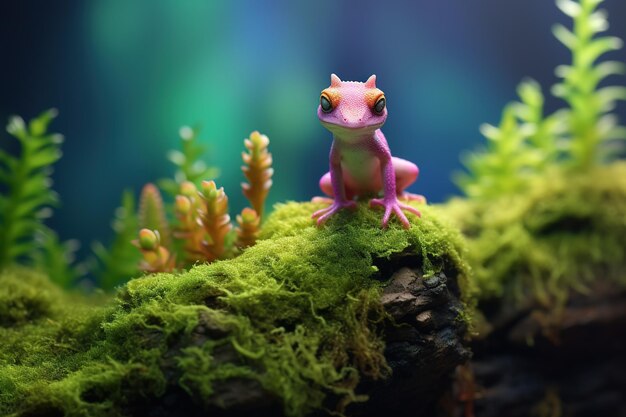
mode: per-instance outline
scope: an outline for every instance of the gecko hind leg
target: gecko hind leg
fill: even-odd
[[[323,176],[322,176],[319,182],[319,186],[322,191],[327,196],[317,196],[313,197],[311,201],[316,203],[320,203],[331,204],[334,202],[334,193],[332,187],[330,172],[328,172]],[[346,187],[346,199],[351,201],[354,197],[354,193]]]

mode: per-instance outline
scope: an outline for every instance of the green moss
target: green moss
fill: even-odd
[[[0,287],[0,326],[5,327],[23,324],[32,320],[49,315],[53,309],[52,305],[55,297],[59,295],[59,290],[52,286],[47,277],[39,274],[31,273],[27,270],[15,268],[4,272]]]
[[[492,201],[454,200],[444,207],[468,238],[470,251],[468,258],[474,270],[481,299],[504,297],[504,303],[513,302],[519,305],[537,302],[546,306],[562,306],[571,291],[586,292],[591,283],[599,279],[605,279],[626,286],[626,163],[620,162],[605,166],[598,166],[587,172],[575,173],[555,168],[544,177],[533,182],[527,193],[504,196]]]
[[[291,203],[278,206],[266,223],[261,241],[237,258],[200,266],[179,274],[158,274],[132,280],[120,290],[114,302],[98,307],[87,307],[88,299],[69,304],[66,293],[59,292],[46,304],[49,308],[37,318],[0,329],[0,336],[9,343],[0,345],[0,414],[21,415],[53,411],[70,416],[126,416],[135,404],[164,394],[168,381],[178,384],[200,404],[211,404],[216,384],[234,378],[254,381],[281,400],[287,415],[299,416],[326,405],[330,394],[341,405],[364,399],[355,392],[360,377],[383,378],[390,373],[383,354],[384,344],[377,325],[386,316],[379,299],[383,282],[377,267],[390,263],[395,255],[408,252],[415,254],[427,275],[442,271],[457,275],[468,304],[471,292],[459,234],[439,218],[434,208],[420,207],[424,216],[407,231],[395,223],[387,230],[380,229],[381,214],[362,205],[356,213],[342,213],[323,228],[316,228],[309,216],[320,205]],[[5,274],[0,280],[13,283],[21,277]],[[230,354],[225,362],[224,351]]]

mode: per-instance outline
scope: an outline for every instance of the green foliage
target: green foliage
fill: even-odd
[[[517,306],[540,305],[547,308],[558,308],[566,302],[571,291],[585,293],[600,280],[611,282],[620,287],[626,287],[624,268],[626,264],[626,231],[626,163],[621,162],[603,166],[597,166],[581,173],[561,168],[551,168],[544,177],[534,179],[524,194],[508,194],[490,200],[470,199],[455,199],[443,207],[468,238],[468,260],[472,266],[481,299],[500,298],[504,306]]]
[[[185,126],[179,130],[180,140],[180,150],[171,150],[168,154],[168,158],[177,168],[173,179],[168,178],[158,181],[158,186],[171,196],[174,196],[179,193],[180,184],[188,180],[198,187],[203,180],[214,179],[219,176],[219,169],[207,166],[204,161],[200,159],[207,149],[198,143],[198,129]]]
[[[45,275],[16,267],[12,267],[0,273],[0,328],[21,325],[44,317],[48,317],[55,307],[55,302],[61,291],[50,284],[49,280]]]
[[[149,183],[144,186],[141,192],[139,206],[139,227],[151,230],[158,230],[160,235],[160,239],[163,245],[168,246],[171,241],[171,237],[169,223],[167,219],[166,212],[161,193],[155,185]]]
[[[31,260],[32,254],[38,247],[35,237],[36,232],[44,230],[43,218],[50,212],[44,208],[57,204],[57,197],[51,189],[51,165],[61,157],[59,146],[63,139],[60,135],[47,133],[48,125],[56,115],[56,110],[49,110],[31,121],[28,127],[18,115],[11,118],[6,131],[19,141],[22,153],[18,156],[13,156],[0,149],[0,183],[6,191],[0,197],[0,268],[4,268],[18,261]]]
[[[569,132],[568,153],[571,159],[571,163],[575,169],[588,169],[601,159],[601,145],[610,140],[626,140],[626,130],[618,124],[616,116],[610,113],[615,107],[617,100],[626,100],[626,86],[598,86],[607,76],[625,74],[626,67],[621,62],[607,61],[598,64],[597,60],[605,53],[620,49],[624,43],[617,37],[596,36],[608,29],[607,15],[605,11],[596,9],[602,0],[581,0],[577,2],[570,0],[558,0],[557,4],[562,11],[573,19],[573,32],[561,25],[556,25],[553,30],[554,34],[572,53],[572,64],[558,67],[556,73],[563,80],[553,87],[553,94],[564,99],[569,106],[563,116],[567,123]]]
[[[80,265],[75,265],[75,253],[80,246],[77,240],[70,240],[65,242],[61,242],[57,234],[52,230],[48,228],[44,228],[38,231],[35,238],[39,248],[33,255],[33,264],[35,268],[43,272],[55,283],[63,287],[68,288],[75,284],[80,277],[84,275],[84,268]]]
[[[519,101],[508,104],[504,110],[499,127],[486,124],[481,125],[481,132],[488,140],[487,147],[483,152],[470,154],[465,157],[464,163],[469,172],[457,174],[455,180],[467,196],[473,198],[492,198],[503,194],[519,192],[524,189],[532,178],[544,174],[546,169],[559,158],[559,139],[564,130],[563,112],[557,112],[549,116],[544,116],[544,96],[538,83],[530,79],[522,82],[518,87]]]
[[[83,308],[88,301],[69,303],[65,293],[51,295],[56,310],[43,309],[36,317],[24,318],[21,312],[12,313],[11,325],[0,328],[0,415],[61,415],[122,416],[132,412],[132,406],[150,403],[167,391],[166,376],[182,387],[196,404],[214,408],[213,395],[223,381],[234,378],[254,381],[282,402],[286,415],[301,416],[313,410],[364,399],[354,394],[360,377],[383,378],[388,371],[377,323],[385,316],[380,303],[381,284],[376,266],[402,253],[411,252],[421,261],[426,275],[442,270],[457,275],[467,303],[471,303],[467,267],[461,259],[463,248],[459,234],[440,219],[434,209],[419,205],[425,215],[407,231],[395,223],[387,230],[380,229],[380,214],[361,204],[356,213],[343,213],[330,220],[326,228],[316,228],[309,215],[320,205],[291,203],[278,207],[268,218],[260,241],[237,258],[199,266],[178,274],[155,274],[132,280],[120,290],[114,302],[102,307]],[[0,287],[22,283],[27,299],[36,293],[26,289],[32,284],[26,273],[0,275]]]
[[[139,223],[134,195],[129,189],[122,194],[121,205],[117,208],[112,224],[112,228],[115,234],[111,244],[108,248],[99,242],[93,242],[92,249],[100,265],[94,274],[100,287],[106,290],[110,290],[126,282],[139,274],[139,262],[142,254],[133,246],[132,241],[136,236],[139,229]]]
[[[504,110],[501,121],[498,127],[487,124],[481,125],[481,132],[488,140],[487,150],[482,154],[470,154],[464,161],[466,166],[473,175],[462,174],[457,177],[457,182],[468,196],[477,198],[488,197],[514,192],[522,188],[526,180],[526,176],[534,174],[538,159],[527,143],[530,135],[529,129],[521,129],[518,122],[513,105],[508,105]]]
[[[574,20],[573,32],[560,25],[555,26],[554,35],[572,51],[572,65],[558,66],[556,73],[563,80],[552,88],[553,95],[564,99],[569,106],[546,116],[543,109],[544,98],[539,85],[533,81],[523,81],[518,88],[519,101],[506,106],[500,128],[485,125],[480,129],[489,141],[485,151],[472,154],[464,161],[469,172],[456,176],[456,182],[466,195],[473,198],[493,198],[503,194],[524,191],[535,178],[546,174],[546,170],[555,165],[563,164],[575,170],[582,169],[586,170],[606,159],[609,141],[626,139],[626,129],[618,125],[616,116],[612,112],[618,99],[626,99],[626,87],[600,87],[600,83],[610,76],[624,73],[624,65],[613,61],[597,62],[604,53],[620,48],[622,43],[618,38],[595,36],[608,28],[605,11],[596,10],[601,0],[557,0],[557,6]]]
[[[58,205],[58,198],[51,188],[52,165],[61,157],[60,146],[64,139],[61,135],[48,133],[48,127],[57,114],[56,110],[51,109],[31,120],[28,125],[18,116],[11,117],[6,131],[18,140],[21,150],[20,156],[13,156],[0,149],[0,187],[4,187],[4,193],[0,195],[0,270],[17,263],[31,265],[43,271],[55,282],[63,286],[71,286],[83,272],[72,264],[77,245],[75,241],[60,242],[57,234],[45,225],[44,220],[51,215],[51,206]]]

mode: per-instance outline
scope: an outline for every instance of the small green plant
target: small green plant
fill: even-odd
[[[6,131],[19,141],[22,153],[18,156],[13,156],[0,149],[0,183],[6,191],[0,197],[0,269],[21,260],[32,260],[32,253],[39,248],[35,238],[36,231],[45,231],[43,219],[51,214],[49,208],[57,204],[58,198],[51,188],[51,167],[61,156],[60,145],[64,139],[61,135],[47,133],[47,127],[57,114],[56,110],[48,110],[30,122],[27,126],[22,118],[15,116],[11,117]]]
[[[179,191],[180,184],[186,181],[193,182],[196,186],[200,186],[201,181],[208,179],[216,179],[219,175],[219,171],[216,167],[207,166],[205,162],[200,159],[206,153],[206,148],[198,143],[198,139],[199,129],[186,126],[182,126],[179,131],[180,141],[180,150],[172,150],[168,152],[167,157],[177,168],[173,178],[161,179],[158,183],[159,187],[171,196],[176,195]]]
[[[35,240],[40,249],[33,253],[33,265],[37,270],[45,272],[53,282],[65,288],[69,288],[76,283],[78,279],[86,273],[86,268],[84,264],[76,265],[76,251],[80,248],[80,243],[76,240],[60,241],[58,235],[52,230],[46,227],[36,232]]]
[[[171,254],[169,250],[161,244],[161,238],[158,230],[150,230],[145,228],[140,230],[138,239],[132,243],[137,246],[143,255],[143,259],[140,264],[140,268],[145,271],[153,273],[162,272],[171,272],[174,270],[176,261],[175,256]]]
[[[179,178],[190,178],[179,183],[175,181],[169,184],[178,184],[173,210],[177,222],[173,229],[174,243],[170,238],[169,224],[166,215],[166,210],[157,187],[151,184],[146,185],[142,192],[139,214],[139,227],[159,234],[159,247],[165,249],[172,254],[172,259],[178,259],[177,268],[187,268],[198,262],[210,262],[235,256],[245,248],[254,245],[260,231],[261,217],[266,199],[272,184],[271,178],[273,174],[271,154],[268,152],[269,138],[255,131],[244,142],[247,152],[241,153],[244,164],[242,169],[249,183],[242,183],[242,190],[254,208],[246,208],[236,217],[238,226],[234,231],[228,209],[228,198],[222,187],[218,188],[214,180],[203,180],[198,188],[195,182],[198,178],[185,176]],[[141,269],[147,272],[163,271],[164,269],[150,261],[146,261],[146,251],[144,247],[144,260],[141,264]],[[188,137],[181,133],[181,137]]]
[[[61,158],[60,146],[63,141],[62,135],[48,132],[48,127],[57,115],[55,108],[42,113],[27,124],[18,115],[10,118],[6,131],[19,142],[20,154],[15,156],[0,148],[0,269],[19,263],[34,266],[47,272],[52,280],[64,286],[70,285],[80,274],[78,270],[72,266],[71,262],[76,246],[73,242],[61,243],[57,235],[45,225],[44,220],[52,214],[51,208],[58,204],[58,198],[52,189],[52,165]]]
[[[139,211],[139,227],[159,231],[161,244],[168,246],[171,242],[169,221],[167,220],[166,211],[160,191],[154,184],[149,183],[144,186],[140,194]]]
[[[255,131],[243,142],[248,151],[242,153],[242,158],[244,162],[242,169],[249,183],[242,183],[243,194],[248,198],[259,217],[263,217],[264,208],[264,204],[272,184],[271,178],[273,174],[272,163],[272,157],[268,150],[269,141],[268,137]]]
[[[260,218],[255,210],[248,208],[244,208],[239,216],[238,214],[236,218],[238,225],[236,229],[237,237],[235,244],[238,248],[243,249],[254,245],[260,232]]]
[[[202,243],[203,255],[208,262],[214,261],[223,257],[228,249],[226,244],[227,236],[232,231],[232,226],[228,212],[228,198],[222,188],[217,188],[215,182],[211,181],[203,181],[200,196],[203,203],[199,211],[200,219],[202,225],[205,231],[206,240]]]
[[[473,198],[490,198],[527,189],[530,182],[554,166],[561,166],[574,170],[588,170],[606,160],[609,142],[626,139],[626,129],[618,124],[617,117],[612,113],[618,100],[626,100],[626,86],[599,86],[608,76],[624,74],[625,68],[622,63],[611,61],[597,62],[605,53],[622,47],[621,39],[596,35],[608,29],[607,13],[596,8],[603,0],[558,0],[557,4],[564,13],[573,18],[573,31],[557,24],[553,31],[555,36],[572,51],[572,64],[557,67],[556,73],[562,80],[552,88],[554,96],[564,99],[568,106],[546,116],[543,109],[544,97],[539,85],[533,81],[523,81],[518,88],[520,101],[507,105],[500,128],[484,124],[481,130],[489,141],[487,148],[482,152],[472,154],[464,160],[468,173],[456,175],[456,182],[466,195]]]
[[[624,74],[626,67],[620,62],[612,61],[596,62],[600,57],[608,52],[620,49],[624,44],[618,37],[596,36],[609,28],[606,11],[596,9],[603,0],[558,0],[557,5],[567,15],[573,19],[573,27],[572,31],[561,25],[556,25],[553,30],[555,36],[572,52],[572,64],[557,67],[556,73],[563,80],[551,89],[554,95],[565,100],[569,106],[563,116],[568,126],[569,140],[567,149],[570,162],[574,169],[587,169],[603,160],[602,150],[608,141],[626,139],[626,130],[618,124],[617,117],[612,113],[618,100],[626,100],[626,86],[608,86],[600,87],[600,83],[610,76]]]
[[[92,248],[99,265],[94,272],[97,281],[101,288],[110,290],[136,276],[140,273],[138,266],[141,256],[131,242],[135,237],[139,228],[139,221],[134,194],[129,189],[122,193],[121,205],[116,209],[112,227],[115,234],[113,240],[108,248],[99,242],[93,242]]]
[[[481,125],[481,133],[488,139],[488,146],[483,154],[471,154],[465,158],[465,165],[473,175],[462,174],[457,177],[457,182],[469,197],[478,198],[489,197],[514,192],[522,188],[525,181],[525,176],[534,174],[538,160],[527,142],[531,130],[520,128],[513,105],[507,105],[504,110],[501,121],[498,127],[487,124]]]

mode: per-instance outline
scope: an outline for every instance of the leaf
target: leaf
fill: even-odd
[[[580,14],[582,10],[581,5],[571,0],[557,0],[556,3],[558,8],[565,14],[571,17],[576,17]]]
[[[40,172],[34,174],[30,177],[26,179],[23,185],[22,190],[23,195],[26,196],[40,194],[42,190],[48,189],[51,185],[52,182],[50,178],[44,174]]]
[[[10,155],[3,150],[0,149],[0,164],[3,164],[7,169],[11,171],[14,170],[17,162],[15,158]]]
[[[21,117],[17,116],[12,116],[9,120],[6,129],[8,133],[19,139],[25,138],[27,133],[25,123]]]
[[[61,151],[56,148],[47,148],[33,155],[29,160],[27,165],[30,170],[35,170],[42,167],[51,165],[56,162],[60,159],[62,155]]]
[[[22,200],[19,205],[15,208],[14,213],[14,218],[38,218],[35,214],[38,209],[45,205],[52,205],[56,204],[58,200],[53,193],[45,193],[43,194],[37,194],[31,197],[30,195]]]
[[[623,44],[620,38],[614,37],[603,37],[594,40],[579,52],[580,65],[585,67],[590,66],[602,55],[611,51],[620,49]]]
[[[626,74],[626,65],[620,62],[614,61],[606,61],[596,65],[593,71],[595,77],[599,81],[609,76],[616,75],[622,75]]]
[[[172,150],[167,153],[167,158],[174,164],[178,166],[182,166],[186,161],[186,157],[185,156],[182,152],[176,150]]]
[[[568,29],[562,25],[558,24],[554,26],[552,30],[555,37],[568,48],[572,50],[576,48],[578,43],[577,37]]]
[[[598,10],[590,15],[588,19],[588,24],[593,32],[597,33],[602,32],[608,30],[609,26],[607,19],[607,15],[606,11],[602,10]]]
[[[19,243],[15,244],[9,248],[9,254],[11,258],[18,258],[24,255],[31,253],[37,249],[37,245],[33,242],[29,241],[30,242]]]
[[[600,103],[600,106],[608,111],[613,109],[617,100],[626,100],[626,87],[618,86],[611,86],[602,88],[597,91],[597,97]]]
[[[517,89],[517,92],[522,102],[528,106],[535,107],[539,107],[543,106],[544,98],[542,92],[541,87],[537,81],[531,79],[527,79],[520,84]]]
[[[48,127],[52,120],[58,116],[58,111],[55,109],[49,109],[30,121],[29,124],[29,130],[31,135],[35,137],[42,136],[46,134]]]

